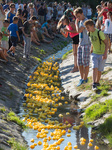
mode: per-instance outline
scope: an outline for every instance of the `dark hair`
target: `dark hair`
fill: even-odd
[[[15,15],[13,18],[13,21],[17,21],[18,19],[17,15],[16,17]]]
[[[108,12],[109,16],[112,16],[112,12],[110,11]]]
[[[27,4],[24,4],[23,8],[24,6],[24,9],[27,9]]]
[[[22,15],[22,9],[18,8],[17,11],[16,16],[21,15]]]
[[[6,19],[2,22],[4,23],[8,23],[10,22]]]
[[[36,20],[37,20],[37,17],[35,16],[33,16],[29,19]]]
[[[92,19],[90,19],[84,22],[85,27],[86,26],[89,26],[87,25],[91,26],[95,26],[95,25]]]
[[[84,13],[83,12],[82,8],[80,7],[79,7],[75,9],[74,12],[75,15],[80,14]]]

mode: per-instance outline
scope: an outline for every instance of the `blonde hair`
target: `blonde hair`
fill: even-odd
[[[34,8],[34,4],[32,3],[30,3],[29,2],[28,7]]]

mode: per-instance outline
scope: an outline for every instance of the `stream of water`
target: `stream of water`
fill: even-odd
[[[60,150],[64,150],[64,147],[68,144],[66,143],[71,142],[73,147],[74,147],[74,145],[78,145],[78,149],[83,150],[88,150],[86,149],[93,150],[95,145],[99,146],[100,150],[108,150],[108,147],[106,146],[97,144],[96,135],[92,133],[92,131],[91,127],[86,128],[84,125],[83,127],[78,130],[73,130],[72,126],[71,129],[70,127],[71,132],[71,136],[69,137],[68,137],[65,135],[63,136],[64,140],[60,146]],[[80,121],[79,115],[80,117],[80,113],[78,113],[78,112],[74,114],[72,113],[70,111],[70,103],[66,104],[68,105],[64,105],[60,106],[57,112],[52,119],[53,120],[58,120],[60,122],[65,123],[67,121],[73,126],[75,125],[79,125],[81,120]],[[43,143],[43,139],[37,139],[36,135],[38,131],[37,130],[29,129],[29,128],[25,130],[22,135],[23,135],[25,139],[28,143],[29,147],[32,144],[30,140],[33,138],[35,141],[36,144],[38,141],[42,141]],[[55,57],[55,59],[59,59],[68,51],[72,49],[72,45],[71,43],[66,47],[61,50],[56,53],[57,54],[51,55],[45,59],[44,61],[48,59],[49,59],[49,57]],[[85,145],[80,145],[80,138],[83,137],[87,140],[86,141]],[[22,106],[20,109],[20,115],[21,119],[24,114],[25,114],[24,109]],[[93,145],[92,147],[88,147],[88,144],[90,139],[94,139]],[[36,150],[41,150],[43,148],[42,144],[41,146],[37,146],[33,149]],[[63,118],[62,119],[56,116],[61,113],[63,116]],[[50,129],[48,135],[47,133],[48,138],[50,136],[50,132],[53,132],[53,129]],[[48,142],[48,144],[52,144],[54,141],[52,140]],[[71,114],[67,116],[66,113],[66,112],[70,112],[70,113]],[[31,70],[33,71],[32,72],[36,69],[35,68]],[[67,131],[69,129],[66,129],[66,133]],[[68,100],[68,97],[65,98]],[[72,149],[73,150],[75,148],[72,148]],[[30,148],[28,149],[30,150]]]

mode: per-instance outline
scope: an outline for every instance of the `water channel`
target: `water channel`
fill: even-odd
[[[98,146],[100,150],[108,150],[108,147],[106,146],[97,144],[96,135],[92,133],[92,131],[91,127],[86,128],[85,126],[84,126],[78,130],[73,130],[73,125],[74,126],[77,125],[79,125],[81,121],[79,117],[80,113],[80,111],[78,114],[78,112],[74,114],[72,113],[70,111],[70,103],[68,103],[68,104],[60,106],[58,109],[58,110],[54,116],[53,116],[52,120],[58,120],[60,122],[65,123],[67,120],[72,126],[72,127],[69,128],[71,131],[71,136],[69,137],[66,136],[66,134],[61,137],[65,138],[64,139],[60,146],[60,150],[64,150],[64,147],[68,144],[66,143],[71,142],[72,144],[72,150],[73,150],[74,145],[78,145],[78,150],[94,150],[94,146],[96,145]],[[33,144],[32,143],[30,140],[33,138],[35,141],[36,144],[38,141],[42,141],[43,143],[43,139],[42,139],[36,137],[38,131],[28,128],[29,129],[25,129],[25,130],[22,135],[23,135],[25,139],[28,143],[29,146]],[[54,56],[56,60],[62,58],[63,55],[68,51],[72,49],[72,45],[71,43],[66,47],[64,48],[60,51],[59,51],[55,54],[48,57],[43,61],[45,61],[51,57],[53,57]],[[86,141],[85,145],[80,145],[80,138],[83,137],[87,140]],[[24,114],[25,114],[23,106],[21,106],[20,111],[21,111],[19,115],[20,115],[21,119]],[[90,139],[94,139],[93,145],[92,147],[88,147],[88,144]],[[39,150],[43,149],[43,148],[42,144],[41,146],[37,146],[33,149],[35,150]],[[50,136],[50,132],[53,132],[54,130],[55,129],[50,129],[47,135],[48,138]],[[50,144],[54,143],[54,140],[50,140],[49,142],[48,140],[48,144]],[[61,113],[63,116],[64,117],[60,118],[57,116]],[[66,112],[70,112],[71,115],[66,115]],[[31,70],[32,74],[36,67]],[[68,97],[66,97],[66,100],[68,100]],[[66,132],[67,134],[68,129],[67,130],[66,128]],[[30,148],[28,149],[30,150]]]

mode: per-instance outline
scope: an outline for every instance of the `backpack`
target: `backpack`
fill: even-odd
[[[99,32],[102,30],[99,29],[97,33],[99,40],[101,46],[101,43],[102,39],[100,37]],[[90,32],[88,32],[88,36],[90,37]]]

